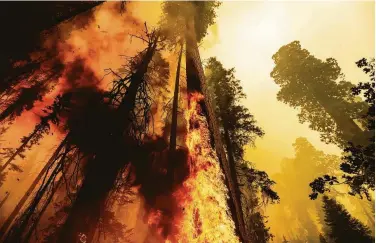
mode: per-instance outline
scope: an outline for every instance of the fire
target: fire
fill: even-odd
[[[240,242],[235,233],[235,226],[230,216],[227,204],[227,189],[224,183],[224,176],[219,165],[217,157],[210,144],[210,136],[207,122],[205,117],[200,114],[200,108],[198,104],[203,98],[202,94],[195,93],[189,95],[190,102],[190,106],[185,115],[187,120],[188,132],[186,143],[189,150],[190,164],[190,175],[177,190],[173,192],[173,196],[179,203],[180,211],[174,217],[174,227],[176,228],[173,236],[168,238],[165,242],[195,242],[199,243],[204,242]]]

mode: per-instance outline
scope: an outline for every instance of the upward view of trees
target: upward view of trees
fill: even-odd
[[[132,231],[124,221],[131,219],[136,227],[148,227],[138,239],[147,242],[171,242],[182,227],[191,227],[197,242],[208,242],[202,236],[199,211],[192,215],[192,225],[178,225],[183,214],[190,211],[175,200],[177,192],[187,201],[191,200],[190,187],[185,185],[187,177],[198,173],[194,169],[195,159],[185,142],[190,129],[197,129],[200,125],[191,117],[183,117],[184,111],[197,106],[197,112],[205,125],[205,143],[209,148],[197,146],[194,150],[208,150],[218,166],[224,187],[223,202],[211,196],[202,195],[206,200],[219,202],[240,242],[249,243],[286,242],[295,243],[370,243],[374,241],[373,231],[354,216],[350,209],[339,203],[344,196],[341,185],[345,185],[348,194],[367,198],[370,202],[374,202],[375,176],[374,130],[375,122],[375,60],[363,58],[355,63],[370,79],[356,84],[348,81],[334,58],[318,59],[296,41],[283,46],[272,56],[275,66],[270,75],[280,88],[276,99],[298,110],[298,121],[308,124],[310,129],[318,132],[322,141],[338,146],[344,153],[340,156],[330,155],[315,148],[307,138],[298,137],[293,145],[294,157],[282,159],[280,171],[271,177],[259,169],[246,154],[247,146],[252,147],[266,134],[252,113],[253,108],[245,105],[246,93],[256,91],[243,89],[241,81],[236,78],[235,68],[227,68],[215,57],[208,58],[205,68],[201,61],[199,45],[208,34],[208,28],[215,23],[220,1],[166,1],[162,3],[162,15],[156,27],[135,19],[122,1],[109,10],[108,14],[128,14],[138,34],[130,34],[132,42],[124,49],[135,49],[131,56],[118,54],[125,59],[120,67],[112,68],[112,60],[105,60],[108,65],[101,80],[98,70],[87,64],[97,59],[107,58],[92,53],[69,56],[74,51],[74,45],[63,51],[56,47],[75,29],[80,29],[95,22],[92,9],[104,2],[34,5],[40,7],[40,16],[36,17],[23,7],[18,14],[25,18],[36,18],[35,25],[26,31],[14,33],[14,29],[21,29],[17,24],[5,30],[15,34],[1,40],[4,55],[0,59],[0,187],[25,170],[24,178],[36,161],[29,153],[40,146],[47,136],[56,133],[57,144],[52,149],[47,159],[38,162],[39,169],[29,181],[24,193],[16,200],[10,192],[0,196],[0,210],[7,209],[8,213],[1,216],[0,241],[7,243],[50,242],[62,243],[129,242]],[[2,138],[21,126],[19,122],[33,123],[27,116],[35,118],[35,122],[27,133],[15,139],[16,145],[10,148]],[[277,216],[285,222],[277,227],[283,233],[276,237],[270,225],[268,209],[282,204]],[[367,225],[374,225],[374,204],[358,203],[365,215]],[[54,30],[61,21],[72,21],[76,15],[82,15],[83,19],[61,31]],[[0,16],[4,22],[18,11],[17,5],[8,4],[8,12]],[[42,44],[46,38],[52,43],[52,48],[45,48]],[[195,104],[190,98],[196,95],[204,97]],[[135,205],[139,208],[137,214],[127,211]],[[156,134],[154,126],[162,127],[162,134]],[[20,163],[20,159],[29,160],[27,167]],[[325,193],[322,200],[312,200]],[[64,54],[68,56],[70,61],[63,61]],[[124,208],[128,209],[125,214],[118,213]],[[4,207],[12,200],[12,207]],[[127,35],[126,29],[118,35]],[[176,70],[173,77],[169,70]]]
[[[323,141],[336,144],[343,149],[344,153],[340,168],[344,173],[341,180],[331,175],[325,175],[314,180],[311,184],[313,192],[310,196],[314,200],[319,193],[323,193],[328,190],[327,185],[346,183],[350,188],[350,194],[370,197],[369,190],[374,190],[374,92],[374,60],[362,59],[356,63],[370,78],[370,82],[360,83],[356,86],[345,80],[341,73],[341,69],[335,59],[329,58],[323,61],[310,54],[308,50],[302,48],[298,40],[280,48],[278,52],[272,56],[276,65],[270,75],[281,88],[277,96],[279,100],[295,108],[299,108],[299,122],[308,122],[310,127],[314,130],[319,131]],[[365,95],[363,99],[358,95]]]

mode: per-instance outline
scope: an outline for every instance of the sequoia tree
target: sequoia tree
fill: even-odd
[[[281,47],[273,56],[275,66],[270,75],[281,88],[277,95],[277,99],[295,108],[299,108],[299,122],[309,122],[310,128],[319,132],[322,140],[328,143],[334,143],[343,148],[349,142],[360,144],[366,142],[363,131],[357,123],[361,123],[362,117],[367,108],[365,102],[358,100],[351,94],[351,90],[354,86],[349,81],[344,81],[341,74],[341,70],[336,60],[332,58],[328,58],[324,61],[319,59],[314,56],[307,50],[302,48],[299,41],[294,41]]]
[[[240,194],[238,190],[238,183],[234,172],[235,168],[230,165],[227,160],[225,151],[221,140],[221,136],[212,105],[210,96],[206,82],[198,47],[198,42],[202,40],[207,33],[207,28],[213,23],[216,16],[215,10],[221,4],[216,1],[207,1],[199,2],[195,2],[165,2],[163,6],[164,13],[164,17],[161,22],[167,26],[172,39],[177,39],[183,36],[186,44],[186,68],[187,88],[189,93],[197,92],[204,95],[204,100],[199,104],[207,120],[211,134],[213,147],[214,147],[225,175],[226,183],[230,193],[229,207],[236,227],[237,233],[243,242],[247,242],[240,200]]]
[[[352,88],[352,95],[355,97],[362,95],[368,106],[367,112],[360,117],[364,120],[365,133],[367,134],[368,142],[361,144],[357,144],[353,142],[347,143],[344,149],[344,153],[340,167],[340,169],[343,173],[341,179],[329,174],[316,178],[310,185],[312,188],[311,198],[314,199],[321,193],[328,191],[330,186],[338,184],[347,184],[350,188],[349,195],[358,195],[362,198],[364,194],[368,200],[371,200],[370,191],[375,190],[375,90],[375,64],[374,59],[367,60],[363,58],[357,62],[356,61],[357,66],[363,70],[363,72],[369,76],[369,81],[365,82],[361,82],[356,86]]]

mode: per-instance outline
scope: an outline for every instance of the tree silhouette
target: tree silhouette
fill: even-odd
[[[369,191],[375,188],[375,136],[375,95],[374,91],[375,83],[374,59],[368,61],[368,60],[364,58],[355,63],[366,73],[370,76],[370,81],[358,84],[357,86],[352,88],[353,94],[355,96],[361,94],[363,94],[365,101],[368,105],[368,112],[362,116],[366,123],[366,132],[369,139],[368,143],[364,144],[357,144],[349,142],[344,149],[344,155],[339,169],[344,172],[341,179],[336,177],[337,176],[326,175],[316,178],[310,185],[312,188],[312,192],[310,196],[313,199],[317,198],[318,194],[328,191],[330,186],[338,184],[347,184],[350,188],[349,194],[352,195],[366,196],[368,200],[372,200]]]
[[[178,130],[177,126],[178,116],[178,99],[179,101],[180,76],[181,62],[183,51],[183,41],[180,48],[182,48],[181,49],[179,53],[178,60],[176,75],[175,82],[172,111],[171,127],[170,138],[170,150],[175,150],[176,148],[177,130]]]
[[[244,213],[246,221],[245,223],[249,240],[252,242],[268,242],[273,239],[274,235],[270,233],[270,228],[266,226],[267,221],[267,217],[263,215],[261,208],[265,204],[279,202],[279,197],[276,192],[270,188],[276,183],[269,179],[268,175],[265,172],[250,168],[250,162],[247,162],[238,167],[238,171],[239,183],[241,184],[243,213]],[[260,203],[260,194],[263,200]]]
[[[0,98],[0,105],[3,109],[0,115],[0,123],[4,123],[6,122],[11,123],[16,117],[21,115],[23,111],[31,110],[33,108],[36,101],[42,101],[43,96],[54,88],[58,78],[61,73],[63,69],[63,65],[57,59],[50,64],[52,66],[47,70],[34,70],[29,73],[27,72],[19,78],[25,79],[15,87],[13,87],[2,94],[5,97]],[[26,83],[27,87],[22,87],[22,83]]]
[[[149,99],[147,95],[148,75],[147,77],[148,68],[156,51],[159,40],[159,35],[157,31],[151,32],[146,31],[146,39],[148,47],[142,52],[138,56],[130,65],[132,71],[124,78],[119,79],[114,85],[113,89],[108,96],[111,102],[116,108],[114,115],[114,120],[110,119],[108,124],[109,130],[102,135],[102,142],[86,148],[90,150],[95,148],[95,157],[87,165],[85,169],[85,178],[75,200],[68,217],[61,230],[58,242],[74,242],[77,238],[79,233],[86,235],[88,241],[92,240],[97,224],[104,209],[104,203],[116,180],[119,172],[125,165],[128,160],[127,155],[131,150],[132,142],[126,137],[133,134],[137,138],[140,133],[140,127],[146,128],[149,118],[144,116],[148,114],[150,108]],[[92,130],[87,130],[86,139],[90,138]],[[86,124],[79,122],[72,122],[72,126],[77,126],[74,124]],[[75,128],[80,133],[80,126]],[[123,133],[126,135],[124,144]],[[113,161],[109,164],[105,161]],[[105,140],[107,144],[102,144]]]
[[[69,148],[67,149],[64,147],[67,142],[67,137],[64,140],[55,151],[45,166],[34,180],[25,194],[15,207],[6,221],[2,226],[0,230],[2,234],[4,242],[23,242],[21,237],[25,234],[25,239],[26,243],[33,231],[29,229],[34,229],[36,224],[52,197],[53,193],[56,189],[55,180],[59,172],[63,170],[64,163],[66,162],[67,156],[70,152]],[[14,223],[7,234],[7,230],[14,220],[26,202],[29,196],[41,181],[41,184],[35,195],[25,210]],[[40,204],[40,203],[44,195],[47,201]],[[59,160],[61,162],[55,167],[55,160]],[[28,224],[30,220],[32,223]]]
[[[299,108],[299,113],[298,117],[300,122],[308,122],[311,129],[319,131],[323,141],[333,143],[343,147],[349,142],[357,144],[361,144],[365,142],[363,131],[354,120],[362,119],[362,115],[366,111],[367,105],[362,101],[357,101],[351,93],[352,84],[347,81],[341,80],[341,70],[336,60],[331,57],[323,61],[311,55],[309,51],[302,48],[299,41],[294,41],[287,45],[281,47],[273,56],[275,66],[270,75],[281,88],[277,95],[277,99],[295,108]]]
[[[35,127],[33,131],[29,135],[22,138],[21,141],[21,145],[12,153],[7,156],[8,158],[6,162],[0,167],[0,172],[3,172],[11,163],[17,156],[24,158],[23,151],[24,153],[26,149],[30,150],[34,145],[38,144],[41,139],[44,135],[49,133],[50,129],[50,122],[55,125],[59,125],[59,115],[68,109],[70,104],[71,93],[66,93],[63,95],[58,95],[55,99],[54,103],[43,110],[46,114],[45,116],[41,117],[40,121]]]
[[[257,126],[254,118],[247,108],[240,104],[242,99],[246,98],[239,81],[234,77],[235,70],[233,69],[225,70],[221,63],[214,58],[209,58],[207,66],[207,80],[209,89],[214,106],[215,112],[222,130],[222,136],[225,142],[228,156],[231,166],[235,167],[235,162],[241,163],[244,153],[244,146],[249,145],[254,145],[254,140],[258,137],[262,137],[264,133],[261,128]]]
[[[275,183],[269,179],[266,173],[249,167],[249,162],[244,161],[244,146],[249,145],[253,145],[255,138],[264,134],[261,128],[257,126],[253,116],[245,107],[240,104],[241,100],[246,97],[239,82],[235,77],[235,71],[233,68],[228,70],[223,67],[221,63],[214,58],[210,58],[207,65],[207,75],[208,88],[211,96],[214,109],[225,145],[228,160],[231,167],[236,168],[233,172],[239,181],[239,190],[242,189],[242,206],[245,212],[246,220],[245,224],[247,228],[249,239],[253,242],[266,242],[273,237],[265,225],[265,217],[256,209],[259,205],[257,195],[260,192],[273,202],[279,200],[278,196],[270,187]],[[244,195],[245,193],[250,195]]]
[[[75,196],[71,198],[73,203],[69,211],[69,215],[57,234],[57,242],[74,242],[83,235],[91,242],[99,222],[106,209],[105,202],[116,184],[123,169],[132,157],[132,153],[139,144],[141,139],[147,131],[151,117],[151,104],[153,100],[150,95],[152,89],[150,85],[157,87],[166,85],[168,78],[168,64],[158,55],[154,55],[160,48],[159,32],[155,30],[149,32],[146,27],[145,36],[137,37],[146,42],[148,47],[129,61],[128,65],[123,68],[123,75],[111,71],[116,77],[111,90],[105,93],[94,89],[83,89],[76,97],[75,105],[67,115],[67,120],[64,126],[68,131],[66,138],[60,145],[62,149],[50,159],[50,167],[49,172],[44,174],[45,178],[32,202],[17,220],[8,234],[6,242],[26,241],[35,227],[33,218],[41,217],[35,208],[41,208],[43,212],[43,203],[49,198],[50,192],[54,190],[58,175],[65,175],[64,167],[76,164],[75,168],[83,164],[83,179]],[[87,78],[93,77],[88,73]]]
[[[346,209],[340,204],[333,199],[323,196],[323,207],[325,214],[325,221],[329,228],[328,236],[335,243],[357,242],[362,243],[375,242],[370,235],[370,230],[365,226],[358,220],[352,217]]]

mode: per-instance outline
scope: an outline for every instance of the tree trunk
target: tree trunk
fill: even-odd
[[[51,202],[55,193],[60,186],[63,180],[63,177],[60,177],[58,181],[52,190],[52,191],[46,200],[46,201],[40,211],[37,218],[36,216],[35,221],[34,219],[30,228],[25,236],[25,241],[26,243],[30,242],[30,239],[33,234],[33,233],[38,225],[41,218],[44,213]]]
[[[122,155],[129,156],[130,150],[124,153],[124,149],[131,149],[124,145],[124,138],[123,134],[127,134],[129,130],[131,122],[130,117],[130,112],[134,109],[135,105],[137,92],[139,87],[143,81],[143,77],[147,72],[148,66],[151,61],[156,49],[158,37],[149,46],[143,58],[136,71],[131,78],[130,84],[122,101],[118,108],[118,112],[119,118],[114,125],[114,138],[111,142],[110,146],[96,154],[93,160],[88,162],[84,180],[81,188],[73,205],[68,217],[59,234],[57,243],[73,243],[78,242],[79,234],[85,234],[87,238],[87,242],[91,242],[94,236],[95,230],[101,215],[105,208],[105,201],[114,185],[120,170],[126,165],[127,159]]]
[[[181,49],[179,54],[177,67],[174,94],[173,100],[172,115],[171,129],[170,136],[170,150],[173,151],[176,149],[177,131],[177,124],[178,108],[179,90],[179,86],[181,63],[183,48],[183,41],[181,44]]]
[[[9,105],[6,109],[1,112],[0,117],[0,123],[1,123],[15,111],[17,107],[17,104],[15,103],[13,103]]]
[[[244,238],[249,239],[246,229],[246,221],[245,223],[244,218],[243,209],[241,203],[241,194],[240,187],[238,181],[238,177],[236,171],[236,163],[234,157],[234,153],[228,128],[227,128],[226,124],[225,124],[228,119],[224,116],[222,116],[223,121],[224,133],[224,137],[227,153],[228,163],[231,170],[230,173],[231,173],[231,177],[236,179],[237,180],[233,182],[237,184],[235,188],[236,192],[234,196],[236,201],[240,203],[240,208],[244,225]]]
[[[21,154],[25,149],[27,145],[31,140],[39,131],[43,129],[44,125],[41,123],[37,125],[36,129],[34,129],[33,133],[30,134],[22,143],[17,149],[5,163],[0,168],[0,173],[2,173],[16,157],[16,156]]]
[[[0,205],[0,210],[4,204],[7,200],[10,194],[9,192],[6,192],[6,196],[1,200]]]
[[[232,170],[236,168],[231,167],[227,160],[225,151],[221,141],[221,136],[209,95],[207,88],[206,82],[197,44],[197,40],[195,36],[194,25],[193,19],[192,21],[187,21],[186,44],[186,66],[187,86],[188,92],[198,92],[204,94],[204,101],[200,105],[203,112],[204,112],[208,122],[209,128],[212,138],[212,144],[215,149],[221,166],[225,175],[225,181],[230,193],[230,199],[228,202],[235,225],[237,233],[241,241],[245,243],[248,242],[246,235],[241,204],[239,192],[237,178],[233,176]]]
[[[8,229],[27,201],[29,197],[41,180],[43,176],[50,167],[63,148],[66,144],[67,140],[67,136],[60,144],[59,146],[46,164],[34,180],[24,195],[18,203],[0,229],[0,236],[5,236],[6,233]]]
[[[334,100],[325,102],[321,101],[328,98],[319,93],[309,84],[307,88],[311,90],[313,95],[321,106],[322,106],[327,113],[334,121],[338,127],[341,132],[343,133],[341,137],[344,141],[344,144],[337,144],[341,147],[346,147],[348,142],[352,142],[356,145],[363,145],[368,142],[369,142],[365,133],[355,122],[351,117],[346,116],[343,111],[339,110],[337,105],[335,104],[339,102]]]
[[[335,121],[337,125],[343,132],[343,139],[347,142],[352,142],[356,145],[365,145],[366,142],[370,142],[366,139],[365,133],[355,122],[354,120],[349,117],[344,117],[344,114],[340,114],[338,111],[334,110],[329,110],[328,113],[332,116]]]

